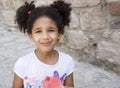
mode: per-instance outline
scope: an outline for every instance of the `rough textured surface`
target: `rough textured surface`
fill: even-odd
[[[120,20],[119,12],[117,12],[117,14],[112,15],[108,6],[110,3],[114,3],[114,6],[117,6],[119,0],[64,0],[67,2],[71,2],[72,6],[71,22],[69,27],[66,27],[64,36],[63,37],[59,42],[56,47],[56,49],[62,51],[71,55],[75,60],[76,61],[81,62],[79,63],[76,62],[75,73],[75,88],[118,88],[120,87],[119,80],[120,82],[119,76],[120,78],[120,54],[119,56],[120,50]],[[31,0],[0,0],[0,54],[0,83],[1,81],[0,86],[2,88],[11,88],[13,75],[13,66],[16,60],[21,56],[31,51],[35,48],[34,44],[23,34],[19,32],[17,27],[14,23],[14,19],[15,13],[17,8],[23,4],[26,1],[30,2]],[[46,5],[51,4],[51,3],[56,0],[34,0],[36,5],[37,6]],[[115,14],[116,9],[111,6]],[[89,65],[92,64],[94,65]]]
[[[119,63],[120,59],[119,60],[120,54],[120,47],[116,46],[114,46],[115,44],[111,42],[101,41],[102,42],[98,44],[97,53],[98,51],[97,58],[103,58],[103,60],[106,59],[110,62],[113,63],[119,64],[120,65]]]
[[[114,73],[110,73],[104,70],[91,65],[87,63],[85,63],[79,62],[81,63],[76,63],[75,74],[75,88],[119,88],[120,86],[119,81],[120,83],[120,77],[119,77],[115,74]]]
[[[68,31],[66,36],[67,38],[67,45],[71,48],[73,48],[79,50],[87,46],[88,46],[88,42],[89,42],[87,37],[85,35],[81,30],[71,30],[69,31]],[[74,39],[79,39],[77,41]],[[73,35],[75,36],[72,36]],[[78,37],[78,35],[79,35],[79,36]]]
[[[108,7],[111,14],[114,15],[120,15],[120,1],[115,1],[117,2],[112,2],[108,3]]]
[[[110,23],[110,28],[113,29],[120,29],[120,19],[118,18],[119,19],[112,20]]]
[[[92,8],[88,8],[80,10],[81,22],[81,28],[84,30],[93,30],[94,28],[94,30],[102,28],[104,28],[105,24],[105,17],[103,11],[99,8],[96,9],[96,7],[94,8],[90,9]]]
[[[97,5],[102,1],[100,0],[64,0],[73,4],[71,5],[74,7],[82,7],[93,6]]]

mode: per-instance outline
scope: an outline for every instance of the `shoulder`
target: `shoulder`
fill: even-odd
[[[15,63],[14,67],[14,71],[19,77],[23,79],[24,76],[26,71],[26,67],[31,66],[27,63],[31,61],[32,60],[28,60],[34,55],[31,53],[28,54],[19,58]]]
[[[74,70],[74,64],[75,66],[74,60],[70,55],[62,52],[59,52],[60,65],[63,66],[64,69],[67,74],[67,76],[71,74]],[[63,70],[63,69],[62,68],[62,70]]]
[[[21,75],[22,74],[23,75],[24,71],[25,71],[26,66],[31,66],[28,64],[34,61],[31,61],[32,60],[32,57],[34,53],[32,52],[26,55],[19,58],[18,60],[15,62],[15,65],[14,65],[14,71],[16,74]],[[23,76],[20,76],[20,77],[23,77]],[[31,60],[30,60],[31,59]]]
[[[20,57],[16,62],[17,63],[23,63],[27,61],[30,61],[30,59],[33,60],[31,59],[34,55],[34,53],[32,52],[30,53],[29,53],[25,55]]]
[[[59,51],[59,58],[63,61],[71,63],[74,63],[74,61],[72,57],[72,56],[69,55],[69,54],[62,52]]]
[[[68,54],[63,52],[57,51],[59,52],[59,56],[64,58],[73,59],[72,56],[71,56]]]
[[[31,52],[21,57],[22,58],[26,59],[31,57],[31,59],[34,55],[34,52]]]

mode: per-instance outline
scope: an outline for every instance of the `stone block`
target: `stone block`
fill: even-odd
[[[102,35],[103,38],[107,39],[111,39],[111,37],[112,31],[107,30],[105,31],[104,32]]]
[[[3,17],[1,13],[3,12],[1,10],[0,13],[0,23],[3,23]]]
[[[105,0],[108,2],[120,1],[120,0]]]
[[[56,50],[66,53],[73,57],[74,60],[80,61],[79,50],[77,52],[76,50],[69,47],[70,46],[66,46],[66,44],[65,44],[58,43],[55,47]]]
[[[0,3],[0,10],[3,9],[1,0]]]
[[[3,23],[9,26],[16,26],[15,21],[14,23],[15,19],[15,11],[11,10],[6,10],[2,12],[3,20],[4,22]]]
[[[76,82],[75,88],[119,88],[120,86],[119,82],[120,82],[119,76],[118,76],[115,74],[111,72],[110,74],[109,72],[99,68],[87,63],[79,62],[81,63],[78,63],[74,66],[78,68],[75,69],[74,75],[75,73],[74,77],[78,79],[75,79],[75,84]]]
[[[105,31],[102,36],[103,37],[106,39],[111,40],[113,42],[115,42],[119,44],[120,42],[120,31],[113,31],[115,32],[109,31]]]
[[[45,1],[41,0],[37,0],[35,3],[36,7],[46,5],[48,3]]]
[[[16,9],[22,5],[24,4],[24,0],[0,0],[0,6],[1,4],[0,8],[3,9],[14,9],[15,8]]]
[[[106,27],[105,26],[105,18],[104,11],[103,11],[99,8],[95,7],[97,8],[87,8],[81,9],[80,13],[81,19],[80,17],[81,25],[82,30],[94,30],[102,28]]]
[[[1,5],[2,9],[10,9],[12,5],[12,1],[10,0],[0,0]]]
[[[87,38],[81,30],[71,30],[66,32],[68,33],[66,34],[67,36],[66,35],[67,41],[66,45],[67,43],[67,47],[68,46],[71,48],[79,50],[87,46],[88,46],[89,42],[88,38]]]
[[[113,29],[120,29],[120,19],[114,19],[116,20],[112,20],[110,23],[110,28]]]
[[[98,5],[101,1],[102,0],[64,0],[71,3],[72,5],[72,7],[85,7],[94,6]]]
[[[110,62],[111,63],[117,64],[120,65],[120,43],[116,42],[118,43],[115,42],[107,41],[102,41],[98,44],[97,51],[97,58],[101,60],[106,60]]]
[[[21,6],[25,4],[23,3],[26,1],[22,0],[12,0],[12,6],[11,7],[16,10],[17,9]]]
[[[109,12],[113,15],[120,15],[120,1],[117,1],[113,2],[109,2],[107,6],[109,10]]]
[[[61,38],[58,42],[62,44],[66,44],[66,38],[65,33],[64,36],[63,34]]]
[[[113,32],[111,38],[113,41],[119,44],[120,44],[120,31],[118,32]]]
[[[79,13],[80,9],[73,9],[71,12],[71,19],[70,24],[70,28],[76,28],[80,26],[80,17]]]

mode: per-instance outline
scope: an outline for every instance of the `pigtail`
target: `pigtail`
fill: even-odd
[[[29,5],[26,1],[25,4],[23,6],[19,7],[16,13],[15,23],[16,22],[17,23],[20,30],[20,31],[25,33],[27,30],[27,21],[29,16],[32,12],[33,9],[35,9],[35,5],[33,4],[33,0]]]
[[[51,7],[55,8],[56,11],[61,15],[63,22],[63,23],[65,26],[69,26],[70,20],[70,14],[71,10],[72,10],[70,6],[72,4],[66,3],[63,1],[62,0],[58,0],[58,1],[53,2],[53,4],[51,4]]]

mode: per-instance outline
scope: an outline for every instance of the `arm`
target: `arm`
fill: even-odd
[[[18,76],[15,74],[14,74],[13,87],[11,88],[24,88],[23,84],[23,80]]]
[[[74,84],[73,77],[73,73],[72,73],[66,77],[64,82],[65,88],[74,88]]]

